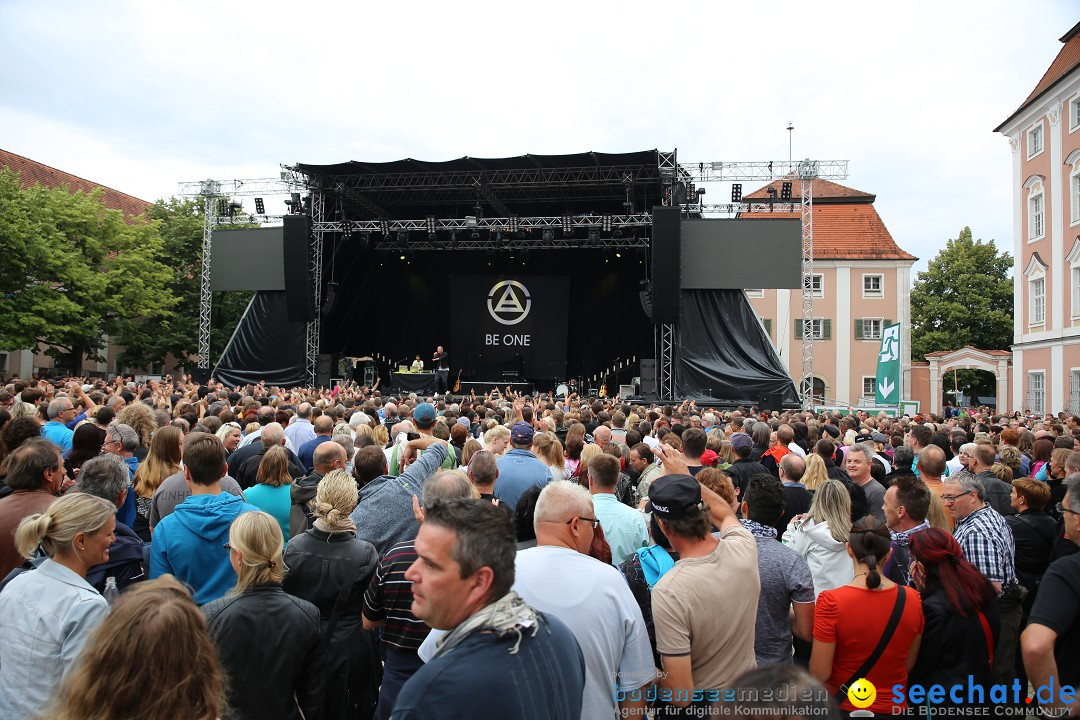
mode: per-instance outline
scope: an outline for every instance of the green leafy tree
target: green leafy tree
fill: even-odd
[[[198,352],[198,331],[204,210],[202,200],[196,198],[184,199],[175,198],[155,202],[146,215],[155,222],[161,236],[163,256],[168,258],[171,275],[167,284],[168,290],[178,301],[175,311],[166,318],[154,318],[143,326],[144,333],[124,351],[121,357],[128,365],[163,361],[169,355],[178,359],[192,358],[192,367]],[[223,351],[251,297],[252,292],[219,292],[213,294],[211,305],[211,363]],[[246,224],[233,227],[251,227]]]
[[[1013,338],[1013,283],[1010,273],[1014,264],[1008,252],[999,253],[994,241],[973,240],[970,227],[964,227],[956,239],[949,239],[947,244],[917,277],[911,295],[911,315],[912,359],[922,360],[928,352],[953,350],[969,345],[982,349],[1009,349]],[[961,372],[957,382],[962,387],[967,385],[974,394],[994,394],[992,375],[972,372]]]
[[[0,255],[5,259],[0,268],[0,349],[11,350],[40,346],[53,358],[70,357],[75,373],[81,374],[83,357],[98,361],[106,338],[123,345],[145,334],[149,317],[161,323],[169,322],[175,299],[166,287],[171,272],[162,260],[162,240],[155,225],[142,219],[126,222],[121,212],[104,207],[101,191],[72,193],[63,188],[21,188],[18,177],[8,169],[0,170]]]

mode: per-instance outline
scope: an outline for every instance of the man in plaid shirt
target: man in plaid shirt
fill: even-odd
[[[1015,658],[1022,607],[1023,590],[1017,579],[1015,571],[1015,547],[1012,532],[1002,516],[986,502],[986,490],[980,478],[967,471],[950,474],[945,483],[941,499],[956,521],[954,535],[966,558],[989,579],[999,594],[998,599],[1001,627],[994,653],[994,666],[995,682],[1009,682],[1015,677]]]

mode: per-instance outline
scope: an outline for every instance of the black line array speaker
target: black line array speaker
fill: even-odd
[[[640,381],[639,394],[647,398],[652,398],[656,397],[656,388],[657,384],[656,369],[656,359],[640,359]]]
[[[783,393],[769,393],[761,396],[759,406],[764,410],[769,412],[776,411],[781,411],[783,408]]]
[[[658,206],[653,208],[653,217],[651,247],[652,267],[652,321],[657,324],[673,324],[679,322],[679,315],[681,284],[681,209],[677,207]]]
[[[283,239],[284,273],[286,301],[289,320],[306,322],[315,319],[314,294],[310,273],[310,218],[306,215],[290,214],[283,217]]]
[[[334,356],[330,354],[320,354],[317,356],[316,379],[316,387],[329,387],[331,378],[331,369],[333,365]]]

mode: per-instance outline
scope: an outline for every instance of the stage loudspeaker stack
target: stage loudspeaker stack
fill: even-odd
[[[763,410],[769,412],[782,410],[783,397],[783,393],[771,393],[762,396],[759,404]]]
[[[656,359],[643,359],[640,362],[640,382],[639,393],[644,397],[651,399],[656,399]]]
[[[681,281],[681,209],[677,206],[672,207],[661,206],[653,208],[653,219],[651,244],[652,270],[652,321],[656,324],[676,324],[679,320]]]
[[[330,385],[331,375],[331,369],[333,366],[333,356],[330,354],[319,354],[317,358],[316,377],[316,386],[327,387]]]
[[[315,318],[314,295],[310,273],[310,218],[306,215],[290,214],[283,217],[283,244],[285,289],[288,318],[292,321],[308,322]]]

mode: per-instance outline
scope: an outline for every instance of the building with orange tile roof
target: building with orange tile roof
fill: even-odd
[[[1033,413],[1080,412],[1080,22],[1060,38],[1061,50],[1024,101],[994,130],[1008,137],[1013,157],[1011,184],[1013,189],[1014,323],[1012,407]]]
[[[883,328],[895,322],[902,322],[903,380],[901,397],[910,398],[910,270],[917,258],[898,247],[875,208],[873,194],[825,180],[816,180],[813,187],[815,371],[814,396],[828,404],[873,404],[878,349]],[[802,291],[782,289],[747,289],[749,300],[792,378],[798,382],[801,372]],[[758,203],[780,196],[781,179],[744,196],[745,200]],[[756,212],[740,214],[741,219],[800,217],[799,212]],[[788,207],[778,201],[777,207]]]
[[[0,168],[10,168],[19,176],[21,187],[28,188],[37,185],[52,188],[65,188],[70,191],[89,193],[99,188],[103,191],[102,200],[106,207],[121,211],[130,220],[143,215],[151,207],[152,203],[35,161],[12,152],[0,149]],[[25,350],[6,352],[0,351],[0,376],[16,375],[29,378],[35,371],[49,373],[56,367],[52,358],[39,351]],[[116,359],[120,348],[107,344],[102,352],[107,358],[107,362],[84,362],[84,372],[102,376],[111,372],[128,371],[128,368],[117,368]]]

